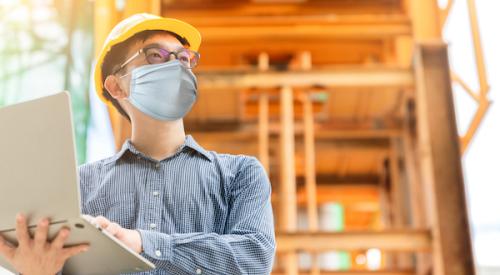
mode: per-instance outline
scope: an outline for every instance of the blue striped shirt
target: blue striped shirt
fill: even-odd
[[[143,244],[143,255],[157,266],[155,270],[136,274],[270,274],[275,251],[275,243],[273,217],[271,203],[271,187],[267,174],[258,160],[252,156],[222,154],[206,150],[196,143],[192,136],[187,135],[184,144],[171,156],[160,161],[151,158],[137,150],[129,139],[124,143],[121,150],[112,157],[83,165],[79,167],[83,213],[95,216],[102,215],[128,229],[137,229],[140,233]]]

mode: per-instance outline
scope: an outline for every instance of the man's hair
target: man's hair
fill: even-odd
[[[102,78],[101,80],[104,85],[106,77],[114,73],[119,67],[122,63],[126,61],[127,56],[126,55],[133,44],[140,41],[143,42],[154,35],[167,33],[177,38],[182,45],[189,47],[190,45],[186,38],[182,37],[175,33],[169,31],[161,30],[147,30],[135,34],[131,37],[123,42],[122,42],[111,47],[110,51],[106,55],[101,66],[102,72]],[[123,109],[115,98],[114,99],[103,85],[102,92],[103,96],[112,103],[112,104],[118,111],[122,115],[128,120],[130,121],[130,117]]]

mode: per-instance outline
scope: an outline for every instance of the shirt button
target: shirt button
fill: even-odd
[[[198,268],[197,270],[196,268],[196,274],[201,274],[202,272],[202,270]]]
[[[154,191],[153,194],[153,196],[158,196],[159,194],[159,192],[158,191]]]
[[[162,255],[162,254],[160,250],[156,250],[155,253],[156,256],[161,257]]]
[[[158,226],[154,223],[151,223],[150,226],[150,228],[154,229],[155,228]]]
[[[160,163],[156,163],[155,166],[155,168],[158,168],[156,169],[160,168]]]

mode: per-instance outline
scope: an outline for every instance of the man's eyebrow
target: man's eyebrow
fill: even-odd
[[[170,51],[170,49],[166,48],[162,45],[158,43],[153,43],[146,45],[142,48],[150,48],[155,47],[163,49],[166,49]],[[183,46],[178,46],[173,49],[175,51],[176,51],[183,48]]]
[[[152,44],[145,45],[144,48],[157,47],[162,48],[160,44],[158,43],[150,43]]]

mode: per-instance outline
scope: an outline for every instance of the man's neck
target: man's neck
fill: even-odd
[[[174,121],[165,122],[152,119],[141,119],[141,121],[132,121],[132,130],[131,141],[135,148],[146,155],[157,160],[161,160],[173,155],[184,142],[186,137],[182,119]]]

